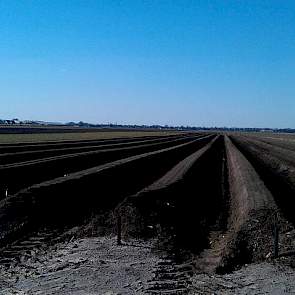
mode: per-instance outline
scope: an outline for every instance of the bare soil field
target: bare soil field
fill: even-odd
[[[81,131],[81,129],[76,130],[67,132],[66,133],[62,130],[57,131],[56,129],[53,129],[51,133],[46,130],[43,132],[29,130],[29,132],[25,133],[21,129],[16,132],[12,132],[8,128],[7,132],[3,132],[3,128],[0,128],[0,144],[5,143],[32,143],[45,142],[68,141],[95,140],[102,139],[125,138],[139,137],[148,136],[160,136],[177,134],[181,134],[182,132],[150,130],[145,131],[141,130],[124,130],[112,129],[111,131],[107,129],[86,129]]]
[[[248,134],[248,137],[250,137],[254,139],[280,147],[288,149],[295,151],[295,134],[290,134],[278,133],[280,134],[275,133],[265,134],[256,133],[252,134]]]
[[[0,294],[267,294],[293,294],[295,289],[295,234],[293,209],[295,202],[295,153],[291,136],[285,135],[270,138],[269,134],[244,134],[240,133],[220,134],[208,133],[154,134],[131,138],[120,135],[116,137],[68,139],[42,142],[38,141],[0,144]]]

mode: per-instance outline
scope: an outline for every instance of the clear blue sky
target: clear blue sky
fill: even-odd
[[[38,119],[52,121],[84,121],[102,123],[114,122],[121,123],[212,126],[277,127],[295,127],[295,1],[265,0],[239,1],[155,0],[121,1],[109,0],[103,1],[47,0],[0,0],[0,118]]]

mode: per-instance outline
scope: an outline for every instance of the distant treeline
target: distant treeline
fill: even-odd
[[[128,124],[130,125],[108,123],[110,124],[95,124],[87,123],[82,121],[78,122],[69,122],[64,124],[60,123],[55,123],[40,121],[20,121],[19,119],[5,120],[0,119],[0,123],[1,129],[8,126],[15,128],[19,127],[24,128],[42,128],[46,129],[51,128],[56,131],[56,128],[64,128],[68,131],[74,128],[76,131],[88,129],[106,129],[110,130],[114,129],[135,130],[165,130],[188,131],[223,131],[252,132],[263,132],[286,133],[295,133],[295,129],[289,128],[248,128],[226,127],[222,127],[182,126],[156,125],[136,125]]]
[[[197,126],[199,127],[193,126],[180,126],[158,125],[132,125],[110,124],[94,124],[86,123],[81,121],[77,123],[73,122],[66,123],[65,125],[74,127],[75,126],[93,128],[114,128],[118,129],[122,128],[126,129],[164,129],[169,130],[169,129],[173,130],[194,131],[227,131],[250,132],[278,132],[295,133],[295,129],[289,128],[278,129],[278,128],[273,129],[271,128],[248,128],[226,127],[205,127]]]

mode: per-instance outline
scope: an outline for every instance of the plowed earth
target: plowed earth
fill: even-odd
[[[0,294],[255,294],[268,293],[279,294],[282,290],[286,293],[294,293],[295,235],[293,210],[295,202],[295,155],[292,138],[265,135],[241,134],[220,135],[196,133],[157,137],[43,144],[28,144],[0,145],[1,200],[0,205]]]

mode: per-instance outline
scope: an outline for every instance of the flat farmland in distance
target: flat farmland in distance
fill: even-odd
[[[241,136],[246,135],[250,138],[262,141],[262,142],[274,145],[274,146],[281,147],[286,149],[295,150],[295,134],[293,133],[285,133],[265,132],[257,132],[253,133],[245,133],[247,134],[240,133]]]
[[[273,139],[287,141],[294,141],[295,139],[295,133],[285,133],[267,132],[263,132],[241,133],[237,132],[236,134],[247,135],[251,137],[253,137],[265,139]]]
[[[75,130],[75,132],[68,131],[66,132],[55,132],[55,130],[50,132],[34,133],[36,132],[28,133],[14,133],[2,133],[0,127],[0,144],[7,143],[38,142],[55,141],[94,140],[101,139],[124,138],[132,137],[153,136],[158,136],[178,134],[182,132],[156,130],[157,131],[150,130],[145,131],[143,130],[137,131],[129,130],[131,131],[121,130],[93,130],[89,131],[85,130],[83,131]]]

